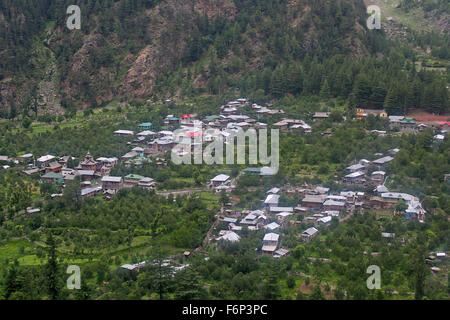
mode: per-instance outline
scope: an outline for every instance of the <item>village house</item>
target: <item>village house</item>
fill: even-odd
[[[346,198],[346,202],[350,203],[354,203],[356,200],[356,192],[352,191],[342,191],[341,193],[340,191],[340,196],[344,197]]]
[[[54,162],[46,163],[46,164],[43,170],[45,171],[45,173],[53,172],[54,173],[60,173],[63,167],[61,164],[56,161],[52,161]]]
[[[133,136],[134,134],[134,132],[129,130],[118,130],[114,132],[115,135],[122,136]]]
[[[371,178],[372,182],[373,182],[378,185],[383,183],[385,178],[385,174],[387,174],[383,171],[374,171],[373,173],[372,171]]]
[[[285,120],[283,120],[273,124],[274,127],[280,130],[285,131],[288,129],[289,125]]]
[[[405,215],[406,219],[416,219],[420,222],[423,222],[426,211],[423,209],[421,203],[417,200],[415,199],[408,202],[408,207],[405,211]]]
[[[322,217],[318,219],[317,218],[316,225],[319,226],[324,226],[329,225],[332,219],[332,216],[324,216],[326,217]]]
[[[47,155],[40,157],[37,159],[36,158],[37,165],[42,166],[48,163],[56,158],[55,156],[50,155]]]
[[[368,117],[369,115],[378,116],[381,118],[387,118],[388,116],[388,115],[385,110],[369,109],[365,109],[357,108],[356,113],[357,111],[356,118],[359,119],[360,119]]]
[[[273,194],[268,194],[264,202],[264,206],[267,207],[277,207],[279,202],[280,196],[281,195]]]
[[[352,165],[346,168],[347,171],[351,173],[357,172],[360,171],[365,170],[366,166],[363,165],[359,163]]]
[[[165,153],[171,150],[175,144],[175,143],[171,137],[164,137],[166,138],[161,138],[153,140],[154,141],[149,142],[149,144],[155,153]]]
[[[414,118],[405,118],[401,120],[400,119],[400,124],[401,132],[414,132],[416,129],[416,122]]]
[[[239,242],[240,240],[240,236],[234,232],[232,231],[230,231],[226,230],[228,231],[221,236],[217,238],[216,237],[216,241],[225,240],[223,241],[235,242]]]
[[[405,117],[403,116],[389,116],[389,120],[390,126],[391,128],[398,127],[399,127],[402,120],[404,120]]]
[[[124,177],[124,184],[129,185],[138,185],[138,184],[141,180],[145,178],[145,177],[135,174],[130,174]]]
[[[254,231],[255,230],[259,228],[258,227],[265,225],[267,218],[264,214],[264,212],[260,210],[255,210],[251,212],[240,221],[241,226],[242,225],[248,225],[250,230],[250,226],[252,226]]]
[[[312,132],[312,127],[304,122],[303,120],[293,120],[293,123],[290,124],[289,131],[295,133],[293,132],[301,133],[305,133],[307,134]]]
[[[285,256],[289,253],[289,250],[283,248],[279,248],[281,249],[276,250],[273,256],[275,258],[279,258]]]
[[[382,166],[392,161],[393,159],[394,161],[394,158],[390,156],[387,156],[383,157],[373,161],[372,163],[375,165],[380,166]]]
[[[299,206],[298,206],[294,208],[294,213],[304,215],[308,212],[308,208]]]
[[[39,208],[35,208],[33,209],[32,207],[28,207],[30,208],[27,208],[26,212],[28,213],[26,214],[32,214],[41,212],[41,209]]]
[[[345,210],[345,202],[332,200],[333,199],[327,199],[323,204],[323,209],[327,211],[341,211]]]
[[[379,185],[374,189],[374,193],[379,196],[381,196],[382,193],[387,193],[390,191],[383,185]]]
[[[286,221],[288,218],[289,217],[293,215],[294,214],[293,212],[289,212],[283,211],[284,212],[277,213],[276,216],[279,222],[280,221],[282,223]]]
[[[92,186],[92,185],[91,181],[82,181],[81,183],[80,181],[81,188],[88,188]]]
[[[345,203],[346,203],[347,198],[345,196],[339,195],[328,195],[327,197],[326,195],[326,200],[331,200],[340,202]]]
[[[340,212],[338,211],[323,211],[323,214],[326,216],[334,217],[338,217],[340,216]]]
[[[139,137],[141,137],[145,138],[154,136],[157,134],[154,132],[149,130],[145,130],[145,131],[140,132],[136,135]]]
[[[66,167],[68,162],[71,157],[69,156],[64,156],[60,157],[57,161],[62,167],[63,168],[65,168]],[[74,159],[73,156],[72,159]]]
[[[387,151],[392,155],[398,154],[397,153],[401,150],[398,148],[394,148]]]
[[[80,176],[80,180],[83,181],[90,181],[95,179],[96,178],[94,170],[78,170],[78,175]]]
[[[361,171],[356,171],[358,172],[354,172],[345,176],[345,179],[346,183],[353,184],[361,184],[366,182],[365,177],[364,179],[365,173]]]
[[[309,228],[303,232],[301,233],[301,237],[307,241],[308,242],[318,234],[318,230],[314,227],[310,227],[312,228]]]
[[[279,228],[281,226],[278,223],[274,222],[273,222],[269,224],[264,226],[265,229],[271,231],[273,231]]]
[[[144,122],[146,123],[142,123],[138,125],[138,129],[141,131],[148,130],[150,130],[152,126],[152,123],[150,122]]]
[[[392,233],[382,232],[381,235],[382,238],[391,239],[391,238],[395,238],[395,233]]]
[[[29,176],[35,175],[39,174],[40,171],[39,168],[31,167],[29,169],[23,170],[24,173]]]
[[[275,187],[271,189],[266,192],[266,194],[277,194],[280,190],[280,188]]]
[[[318,121],[322,121],[328,119],[330,114],[329,112],[316,112],[313,117],[314,120]]]
[[[154,180],[154,179],[146,177],[145,177],[138,182],[138,186],[144,188],[148,190],[152,190],[154,189],[156,184]]]
[[[96,160],[98,164],[97,167],[99,171],[100,169],[100,175],[103,176],[109,176],[112,169],[114,168],[118,161],[118,158],[109,158],[101,157],[97,159]]]
[[[269,209],[269,213],[272,214],[276,215],[283,212],[288,213],[294,214],[294,211],[293,207],[283,207],[273,206],[268,208]]]
[[[121,158],[122,161],[126,161],[137,157],[138,155],[139,157],[139,153],[135,151],[131,151],[127,153],[121,157]]]
[[[210,180],[210,185],[214,187],[216,187],[222,185],[226,185],[230,183],[231,182],[230,177],[230,176],[223,174],[221,174],[216,176]]]
[[[63,185],[64,183],[64,176],[58,173],[50,172],[42,176],[40,180],[41,183],[51,183],[57,185]]]
[[[63,168],[61,172],[65,181],[71,181],[75,180],[76,177],[80,175],[79,174],[77,170],[69,168]]]
[[[425,124],[421,123],[417,125],[417,128],[419,132],[422,132],[428,128],[429,128],[429,126]]]
[[[273,255],[276,250],[278,245],[279,235],[274,233],[268,233],[267,235],[266,233],[263,239],[262,254],[267,255],[273,256]]]
[[[324,202],[324,198],[323,196],[307,195],[302,201],[302,206],[307,208],[312,211],[317,210],[321,210]]]
[[[101,181],[102,183],[102,190],[105,191],[112,191],[113,194],[117,193],[119,190],[123,188],[123,181],[122,177],[108,176],[104,176]]]
[[[319,194],[324,195],[329,194],[330,190],[330,188],[323,187],[319,186],[318,186],[313,190],[317,193],[315,194]]]
[[[325,131],[321,132],[321,135],[325,137],[331,137],[333,134],[333,132],[331,128],[326,129]]]
[[[11,159],[7,156],[0,155],[0,162],[3,163],[11,162],[13,160]]]
[[[81,196],[84,198],[89,198],[93,197],[97,195],[102,191],[102,187],[100,186],[96,186],[98,187],[94,187],[86,188],[81,190]]]
[[[32,153],[28,153],[26,154],[25,154],[19,157],[19,161],[23,163],[30,163],[33,159],[34,155]],[[0,161],[3,161],[1,160],[2,156],[0,156]]]

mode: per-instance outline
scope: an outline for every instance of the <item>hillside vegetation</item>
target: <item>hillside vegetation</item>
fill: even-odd
[[[38,116],[45,113],[61,114],[105,104],[116,99],[158,100],[168,98],[182,98],[200,95],[221,95],[236,91],[263,102],[289,95],[320,95],[324,98],[341,98],[361,107],[386,108],[390,114],[402,113],[408,108],[423,108],[433,112],[444,113],[448,111],[448,70],[415,70],[417,52],[388,39],[383,30],[366,30],[366,9],[363,0],[340,1],[320,0],[244,0],[200,1],[158,0],[80,1],[82,29],[70,31],[66,27],[66,10],[71,1],[25,0],[7,0],[0,3],[0,117],[14,118],[22,114]],[[437,46],[440,54],[445,60],[447,44],[439,40]],[[421,39],[425,49],[430,41]]]

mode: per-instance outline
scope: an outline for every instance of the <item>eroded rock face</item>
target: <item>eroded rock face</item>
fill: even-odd
[[[173,24],[169,24],[169,21],[187,19],[183,28],[189,28],[192,21],[193,13],[206,16],[211,19],[219,15],[232,19],[235,17],[236,9],[233,2],[228,0],[213,1],[209,0],[194,1],[172,0],[174,1],[163,2],[152,9],[147,11],[147,14],[153,23],[149,27],[150,33],[155,36],[151,44],[142,49],[128,71],[119,89],[120,94],[126,94],[141,98],[151,95],[158,74],[174,69],[178,65],[186,46],[185,33],[175,32]],[[189,30],[190,29],[186,29],[186,34]]]

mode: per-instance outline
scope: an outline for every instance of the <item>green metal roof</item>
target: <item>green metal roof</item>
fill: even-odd
[[[152,125],[152,123],[150,122],[146,122],[148,123],[143,123],[138,126],[139,127],[151,127]]]
[[[42,176],[42,178],[49,178],[58,179],[62,179],[64,178],[63,175],[57,173],[51,172],[48,173]]]
[[[145,178],[145,177],[135,174],[130,174],[126,176],[125,177],[125,178],[132,179],[137,179],[141,180]]]
[[[410,124],[415,124],[416,122],[414,118],[406,118],[400,121],[401,123]]]
[[[209,116],[205,117],[205,119],[203,120],[208,121],[213,121],[220,118],[221,117],[216,115],[213,115]]]

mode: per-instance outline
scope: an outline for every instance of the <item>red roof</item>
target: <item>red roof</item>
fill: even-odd
[[[450,126],[450,122],[446,121],[448,122],[443,122],[439,125],[441,126],[445,126],[444,125]]]
[[[188,132],[187,134],[191,137],[197,137],[202,136],[202,132],[200,131],[196,132]]]
[[[180,117],[184,119],[187,118],[192,118],[192,115],[190,114],[186,114]]]

